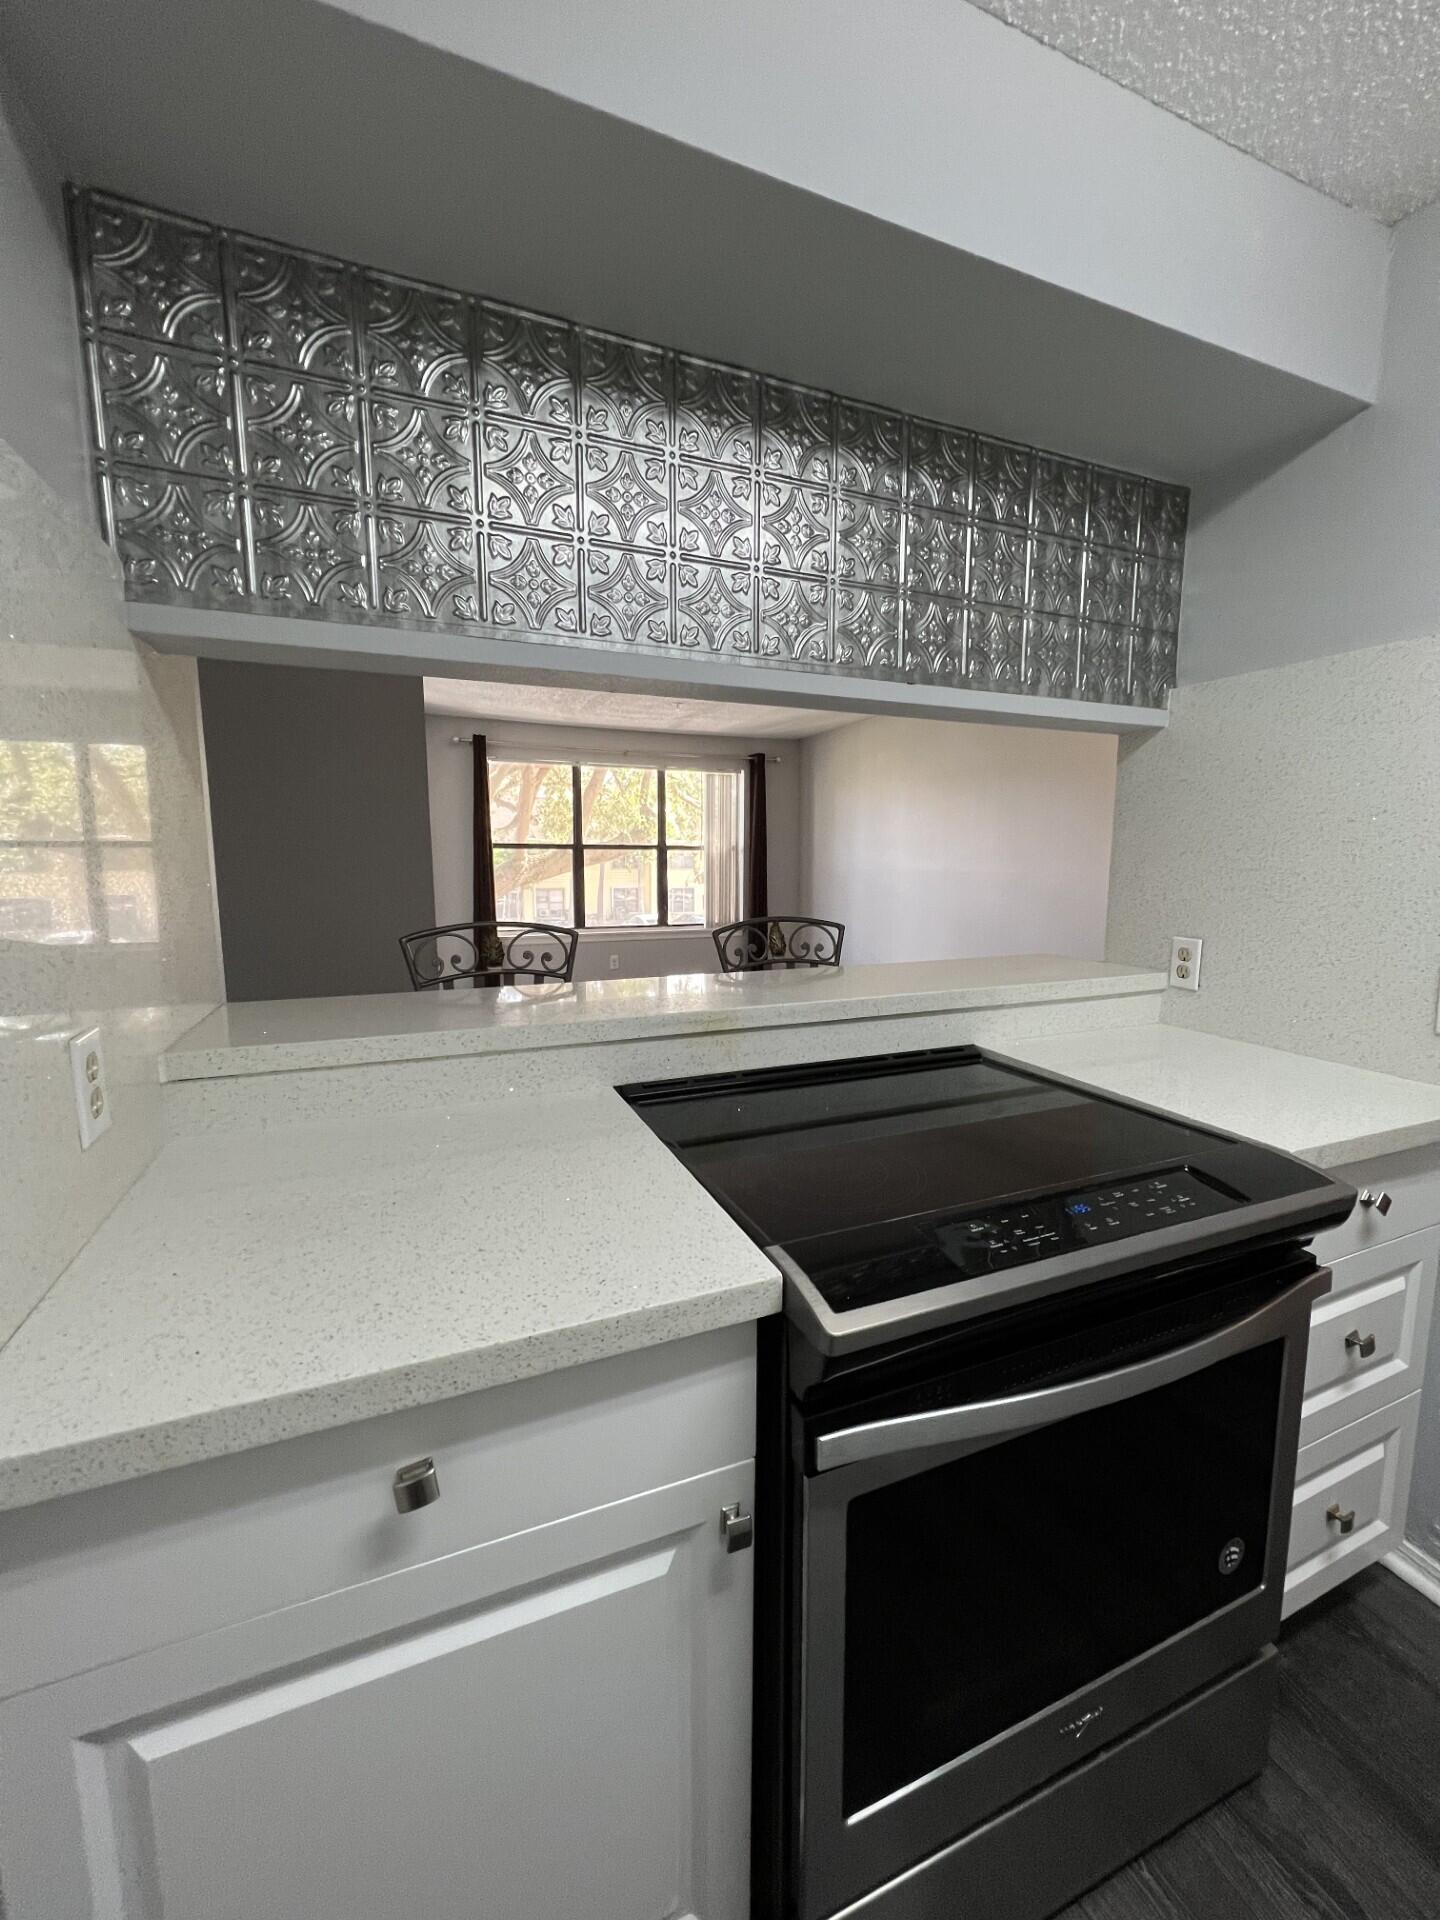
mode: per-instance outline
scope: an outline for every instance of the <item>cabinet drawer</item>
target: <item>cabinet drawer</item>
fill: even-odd
[[[574,1367],[0,1516],[0,1698],[74,1672],[78,1657],[91,1666],[372,1581],[750,1457],[754,1448],[755,1333],[748,1324]],[[441,1491],[438,1502],[401,1516],[391,1494],[396,1468],[425,1455],[435,1459]]]
[[[1379,1246],[1440,1223],[1440,1147],[1430,1146],[1333,1169],[1334,1175],[1359,1189],[1388,1194],[1391,1203],[1387,1213],[1357,1204],[1346,1223],[1317,1237],[1312,1246],[1318,1259],[1331,1264],[1356,1252]]]
[[[1283,1608],[1286,1616],[1375,1560],[1398,1541],[1403,1525],[1419,1402],[1418,1392],[1379,1410],[1299,1451]]]
[[[1316,1303],[1312,1315],[1302,1414],[1302,1447],[1417,1389],[1421,1380],[1440,1249],[1440,1230],[1431,1229],[1334,1262],[1331,1292]]]

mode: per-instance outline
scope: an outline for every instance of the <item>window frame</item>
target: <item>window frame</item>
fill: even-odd
[[[493,760],[513,764],[568,766],[571,780],[572,836],[568,842],[506,841],[491,837],[491,869],[498,910],[499,892],[494,860],[499,852],[570,852],[574,930],[612,936],[681,932],[705,933],[711,921],[672,923],[669,917],[669,856],[672,851],[706,853],[704,842],[670,841],[667,829],[667,769],[666,765],[598,758],[594,761],[572,760],[502,749],[494,752]],[[586,766],[652,772],[656,775],[656,841],[619,843],[586,840],[583,830],[583,791],[582,768]],[[637,923],[586,923],[585,856],[589,853],[654,853],[656,860],[656,921]],[[676,763],[668,770],[707,774],[720,769]],[[489,780],[492,755],[487,751],[486,776]]]

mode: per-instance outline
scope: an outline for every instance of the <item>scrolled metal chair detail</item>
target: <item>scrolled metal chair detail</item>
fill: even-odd
[[[518,978],[542,983],[571,981],[579,942],[576,930],[538,923],[472,922],[418,930],[402,936],[399,941],[414,989],[452,989],[456,982],[468,980],[479,986],[512,985]]]
[[[845,930],[842,923],[804,917],[767,915],[740,920],[712,930],[722,972],[729,974],[764,970],[839,966]]]

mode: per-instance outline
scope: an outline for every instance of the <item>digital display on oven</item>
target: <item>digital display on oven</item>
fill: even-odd
[[[1186,1169],[1124,1181],[1072,1194],[1044,1198],[960,1216],[934,1226],[932,1230],[948,1260],[968,1275],[987,1273],[1166,1228],[1226,1211],[1238,1201]]]

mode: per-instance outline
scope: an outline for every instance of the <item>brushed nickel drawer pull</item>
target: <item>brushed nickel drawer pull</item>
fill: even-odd
[[[1350,1534],[1354,1528],[1356,1515],[1353,1509],[1343,1511],[1337,1502],[1326,1510],[1326,1519],[1335,1525],[1343,1536]]]
[[[1346,1335],[1344,1343],[1346,1349],[1357,1351],[1360,1358],[1367,1359],[1373,1356],[1376,1350],[1376,1337],[1372,1334],[1362,1334],[1357,1328]]]
[[[1393,1203],[1391,1195],[1384,1188],[1374,1189],[1365,1188],[1359,1193],[1359,1201],[1362,1207],[1373,1209],[1382,1216],[1388,1215],[1391,1210]]]
[[[753,1517],[738,1503],[723,1506],[721,1517],[721,1534],[727,1553],[733,1553],[750,1548],[753,1541]]]
[[[396,1510],[402,1514],[407,1514],[438,1501],[440,1492],[438,1478],[433,1458],[425,1457],[400,1468],[395,1474],[393,1489]]]

